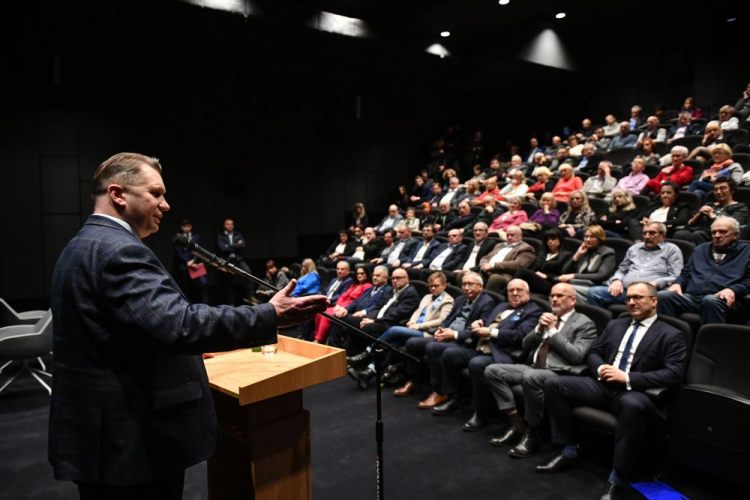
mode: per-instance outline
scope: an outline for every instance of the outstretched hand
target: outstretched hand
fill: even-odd
[[[286,287],[273,296],[269,302],[275,309],[278,320],[277,324],[278,328],[284,328],[294,326],[311,319],[317,314],[325,311],[330,304],[327,298],[322,295],[314,295],[297,298],[291,296],[297,284],[296,279],[292,279]]]

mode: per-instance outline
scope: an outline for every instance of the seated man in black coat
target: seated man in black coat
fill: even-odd
[[[683,381],[686,367],[686,340],[681,332],[658,319],[656,312],[658,299],[655,286],[644,282],[635,282],[627,289],[627,304],[631,317],[611,321],[591,350],[587,360],[592,377],[561,376],[548,379],[545,383],[545,400],[550,417],[553,442],[563,446],[562,453],[547,464],[537,466],[536,471],[543,473],[554,473],[577,463],[577,437],[574,431],[572,412],[575,406],[590,406],[609,410],[617,415],[613,469],[601,500],[621,499],[625,497],[629,483],[629,478],[645,440],[647,427],[664,425],[665,417],[644,392],[649,388],[676,387]]]
[[[425,269],[419,270],[410,269],[410,273],[414,278],[425,282],[431,274],[436,271],[451,271],[457,268],[465,257],[469,247],[462,243],[462,237],[461,232],[457,229],[452,229],[448,235],[448,243],[444,243],[435,251],[434,256]]]
[[[438,233],[439,236],[446,236],[451,229],[458,229],[460,230],[472,223],[477,217],[471,212],[471,208],[468,201],[464,200],[458,204],[458,215],[441,229]]]

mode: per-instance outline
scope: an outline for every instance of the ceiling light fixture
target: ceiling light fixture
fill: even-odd
[[[562,12],[555,15],[556,19],[562,19],[566,17],[566,14]]]
[[[499,4],[502,5],[508,5],[510,2],[510,0],[499,0]]]
[[[727,22],[732,22],[736,21],[737,18],[735,17],[731,17],[727,19]]]
[[[445,38],[450,36],[450,32],[448,31],[442,31],[440,34],[441,37]]]

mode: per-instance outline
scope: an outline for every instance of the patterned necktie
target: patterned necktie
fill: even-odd
[[[543,341],[537,353],[537,355],[535,367],[543,369],[547,367],[547,359],[549,352],[550,348],[549,341],[549,336],[543,340]],[[562,319],[558,318],[554,327],[558,330]]]
[[[638,327],[642,325],[639,323],[634,323],[634,326],[629,338],[628,339],[622,354],[619,364],[618,368],[623,371],[626,371],[632,348]]]

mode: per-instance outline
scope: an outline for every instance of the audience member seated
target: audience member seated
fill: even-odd
[[[451,282],[460,282],[462,275],[469,271],[478,272],[481,259],[492,251],[496,244],[494,240],[487,239],[488,233],[488,227],[486,223],[482,222],[478,222],[473,226],[474,245],[468,248],[465,259],[460,262],[454,271],[444,271]]]
[[[416,215],[416,210],[412,207],[406,208],[405,218],[403,222],[412,232],[420,232],[420,222]]]
[[[485,172],[485,176],[482,182],[483,184],[487,182],[486,181],[491,179],[497,183],[502,176],[504,170],[501,166],[500,160],[496,157],[490,161],[490,165],[489,170]]]
[[[683,162],[687,158],[688,150],[685,146],[674,146],[671,150],[671,165],[665,167],[658,173],[656,177],[648,181],[640,194],[653,197],[659,194],[662,185],[668,182],[672,182],[682,187],[689,185],[693,179],[693,168]]]
[[[589,137],[594,134],[594,129],[592,125],[592,122],[589,118],[585,118],[582,122],[582,128],[575,135],[580,139],[590,138]]]
[[[611,138],[605,135],[605,130],[601,127],[596,129],[594,136],[593,134],[589,139],[589,143],[594,144],[596,152],[606,152],[609,148],[611,142]],[[619,127],[617,130],[619,131]]]
[[[429,200],[431,193],[429,186],[425,182],[424,178],[420,175],[417,175],[414,180],[415,182],[410,199],[412,205],[417,205]]]
[[[463,232],[467,227],[472,227],[477,215],[472,213],[471,208],[468,201],[465,200],[458,204],[458,215],[445,226],[438,234],[441,236],[445,236],[452,229],[458,229]]]
[[[478,214],[474,222],[464,228],[464,232],[472,230],[476,223],[483,222],[489,226],[504,210],[497,200],[492,197],[487,197],[483,203],[484,208]]]
[[[344,318],[361,319],[377,313],[376,312],[385,304],[386,297],[391,297],[391,287],[388,283],[388,268],[385,266],[378,266],[373,269],[372,276],[372,286],[363,289],[359,297],[355,299],[349,304],[338,309],[334,308],[334,314],[339,318]],[[329,344],[336,347],[344,347],[343,329],[339,326],[329,322],[328,326]],[[358,278],[358,285],[361,279],[361,274]]]
[[[432,224],[435,220],[436,214],[432,209],[432,207],[429,202],[425,201],[420,206],[420,226],[423,227],[428,223]]]
[[[442,201],[448,201],[452,207],[456,207],[460,201],[466,197],[466,189],[461,186],[458,177],[453,176],[449,178],[449,183],[448,188],[445,192],[441,200]]]
[[[603,157],[603,153],[597,153],[594,143],[587,143],[582,146],[582,154],[578,157],[569,159],[568,162],[574,167],[574,171],[579,172],[591,173],[596,172],[598,164],[600,163]]]
[[[572,192],[582,189],[583,183],[580,177],[575,177],[572,166],[568,164],[564,164],[559,167],[560,178],[553,189],[552,192],[558,202],[559,201],[568,202]]]
[[[595,220],[595,214],[589,205],[587,196],[583,191],[577,190],[571,193],[567,210],[561,214],[558,227],[566,231],[569,237],[574,237],[577,232],[586,228]]]
[[[620,133],[620,128],[617,119],[614,115],[610,114],[605,117],[605,125],[603,128],[606,137],[611,138]]]
[[[478,164],[473,166],[473,175],[470,180],[474,180],[482,184],[483,184],[487,177],[487,172],[485,172],[481,165]],[[491,165],[496,165],[496,168],[499,168],[499,161],[495,159],[491,160]]]
[[[439,206],[439,211],[436,215],[433,223],[438,233],[442,230],[449,225],[449,223],[457,216],[452,210],[449,202],[441,202]]]
[[[411,205],[410,197],[405,186],[403,185],[399,185],[397,193],[392,201],[393,204],[397,206],[399,210],[404,210]]]
[[[466,200],[472,205],[473,200],[477,198],[481,194],[481,190],[479,181],[475,179],[471,179],[466,182],[466,191],[461,201]]]
[[[521,229],[517,226],[509,226],[506,231],[506,241],[495,246],[493,250],[479,261],[479,266],[483,274],[489,278],[486,285],[488,290],[499,293],[503,292],[507,284],[512,278],[515,272],[519,269],[530,266],[534,261],[536,256],[534,248],[527,243],[523,241]]]
[[[608,409],[616,415],[617,421],[613,466],[602,500],[622,499],[626,497],[630,477],[650,428],[665,428],[665,417],[644,392],[648,389],[676,387],[684,380],[687,353],[685,336],[678,330],[659,320],[656,314],[657,299],[655,288],[649,284],[637,282],[627,289],[627,302],[631,317],[612,320],[594,344],[588,356],[589,376],[563,376],[550,378],[545,383],[544,394],[546,407],[549,412],[553,443],[563,446],[561,453],[546,464],[535,467],[539,473],[555,473],[578,464],[577,436],[573,422],[573,407],[584,406]]]
[[[488,418],[487,390],[484,384],[484,369],[494,363],[513,363],[512,352],[521,348],[523,338],[537,323],[542,313],[542,309],[530,300],[529,286],[521,280],[511,280],[508,286],[508,302],[499,303],[485,319],[478,319],[471,323],[470,336],[465,329],[458,337],[458,345],[445,349],[440,356],[442,375],[442,392],[450,399],[431,410],[434,415],[445,415],[461,407],[460,399],[458,394],[461,369],[469,367],[475,415],[464,425],[464,429],[470,431],[478,430],[487,424]]]
[[[544,155],[544,151],[540,146],[539,148],[539,143],[536,137],[532,137],[530,140],[529,152],[527,156],[526,163],[530,165],[535,163],[535,158],[537,154],[541,154]]]
[[[645,139],[651,139],[655,142],[665,142],[667,133],[665,128],[660,128],[659,119],[655,116],[650,116],[646,121],[646,125],[645,127],[638,137],[635,146],[640,147]]]
[[[678,122],[670,128],[667,135],[669,143],[687,136],[700,135],[704,133],[704,127],[699,123],[691,123],[692,118],[689,112],[685,111],[686,112],[680,112],[678,116]]]
[[[573,158],[580,157],[583,153],[583,147],[584,145],[576,136],[572,135],[568,137],[568,155]]]
[[[339,234],[338,240],[333,242],[326,250],[325,255],[321,256],[318,263],[322,267],[334,267],[338,261],[347,257],[351,257],[354,253],[356,248],[356,243],[350,240],[350,233],[346,230],[341,230]]]
[[[428,266],[431,261],[436,255],[436,251],[440,246],[440,242],[434,238],[435,234],[434,225],[428,222],[423,228],[422,236],[423,240],[412,247],[412,252],[402,261],[401,266],[404,269],[420,270]]]
[[[744,172],[742,166],[736,163],[732,159],[732,149],[726,144],[718,144],[712,148],[711,153],[713,163],[706,168],[702,173],[700,179],[692,182],[687,191],[699,193],[702,197],[713,189],[713,183],[715,179],[723,177],[731,177],[733,181],[739,185],[741,181]]]
[[[543,153],[535,153],[532,163],[529,164],[529,168],[531,169],[530,177],[536,177],[539,169],[546,168],[546,159]]]
[[[556,201],[551,193],[544,193],[539,201],[540,208],[532,214],[531,218],[526,222],[521,223],[519,226],[525,236],[535,235],[548,228],[557,227],[560,218],[560,214],[556,207]]]
[[[348,314],[346,308],[360,297],[373,286],[369,281],[366,266],[358,266],[355,270],[355,282],[350,285],[344,292],[340,294],[334,305],[330,307],[325,311],[327,314],[342,318]],[[331,321],[321,315],[317,315],[314,320],[314,343],[325,343],[328,337]]]
[[[522,158],[518,155],[514,155],[511,159],[511,161],[507,169],[503,172],[502,177],[505,181],[512,179],[513,175],[520,172],[525,174],[528,170],[528,165],[524,164]],[[497,182],[500,182],[499,178]]]
[[[654,151],[654,147],[655,143],[653,139],[645,138],[641,143],[639,148],[640,152],[639,156],[643,158],[647,166],[660,166],[660,155]]]
[[[702,324],[725,323],[728,311],[732,309],[737,299],[750,293],[750,245],[739,241],[739,224],[736,219],[720,215],[711,224],[712,240],[697,246],[680,275],[666,291],[659,292],[659,313],[675,317],[686,312],[700,313]]]
[[[301,264],[301,276],[297,281],[297,285],[291,295],[294,297],[299,297],[318,293],[320,288],[321,282],[315,263],[311,258],[305,258]]]
[[[558,277],[559,282],[571,284],[575,288],[579,301],[585,302],[589,287],[601,284],[613,274],[617,265],[615,253],[613,249],[604,245],[606,235],[603,228],[597,225],[591,225],[585,230],[582,243],[571,259],[567,261],[563,267],[563,274]]]
[[[750,82],[746,88],[743,92],[742,96],[737,102],[734,107],[742,119],[747,119],[750,114]]]
[[[553,136],[551,141],[551,145],[547,148],[546,148],[544,152],[546,161],[550,162],[554,158],[555,158],[558,151],[560,149],[563,147],[561,137],[557,136]]]
[[[428,200],[432,207],[434,209],[438,208],[443,197],[442,187],[439,182],[434,182],[431,186],[431,194]],[[450,202],[447,202],[449,206],[450,206]]]
[[[548,184],[553,173],[546,167],[541,167],[536,169],[534,175],[536,178],[536,182],[528,188],[525,198],[534,201],[547,191],[552,191],[548,188]]]
[[[622,177],[618,182],[615,189],[620,189],[627,190],[633,196],[639,195],[649,180],[649,178],[644,172],[646,165],[644,158],[636,157],[631,164],[631,172],[627,175]]]
[[[735,201],[733,197],[737,190],[737,183],[729,177],[719,177],[714,180],[713,191],[716,202],[708,203],[700,208],[698,212],[689,219],[685,227],[675,232],[674,238],[686,240],[698,244],[711,240],[710,227],[714,219],[724,216],[736,219],[740,225],[745,224],[748,216],[748,207],[743,203]]]
[[[692,150],[688,156],[688,159],[696,159],[700,161],[705,161],[711,158],[711,152],[715,146],[726,142],[718,121],[711,121],[706,126],[704,137],[700,145]]]
[[[277,263],[273,260],[268,260],[266,263],[266,272],[265,281],[278,289],[283,289],[288,284],[289,280],[288,276],[284,272],[280,271]],[[256,299],[260,302],[266,302],[277,293],[277,292],[262,284],[256,291]]]
[[[564,249],[562,246],[565,236],[564,231],[558,228],[550,228],[542,234],[543,250],[536,258],[534,264],[526,268],[522,268],[515,272],[514,277],[521,279],[528,283],[532,291],[546,295],[549,293],[553,285],[557,282],[557,278],[562,274],[562,269],[566,261],[571,257],[571,253]]]
[[[386,293],[382,300],[380,307],[367,313],[363,317],[358,317],[353,314],[345,316],[343,320],[349,324],[360,329],[374,337],[378,337],[390,327],[400,323],[410,317],[412,313],[419,304],[420,298],[414,287],[409,285],[409,277],[404,269],[394,269],[391,276],[392,285],[391,290]],[[347,346],[347,353],[351,356],[361,353],[369,343],[366,339],[356,335],[349,335]],[[333,324],[330,329],[339,329],[338,325]],[[348,372],[356,380],[356,373]]]
[[[464,341],[472,338],[471,325],[477,320],[488,321],[496,302],[488,295],[483,292],[483,281],[480,275],[467,272],[462,283],[463,294],[455,300],[451,313],[434,333],[434,338],[424,337],[412,337],[406,343],[407,352],[419,359],[426,353],[430,374],[430,383],[433,389],[429,396],[418,405],[422,409],[433,409],[449,400],[448,394],[457,394],[459,380],[450,378],[443,383],[443,371],[442,354],[449,349],[465,343]],[[420,373],[420,366],[408,360],[407,369],[410,379],[404,386],[393,392],[395,396],[404,396],[419,390],[416,380]]]
[[[673,237],[676,229],[686,224],[690,215],[690,206],[684,203],[677,203],[677,199],[680,191],[680,186],[673,182],[667,182],[662,184],[659,198],[655,200],[646,210],[640,221],[630,220],[630,239],[634,241],[640,241],[643,226],[651,222],[656,222],[663,223],[667,230],[667,237]]]
[[[505,239],[505,233],[510,226],[517,226],[528,220],[528,214],[522,208],[522,198],[513,195],[508,202],[508,211],[503,213],[493,221],[489,228],[490,234],[496,233],[501,239]]]
[[[600,307],[606,307],[612,304],[626,304],[626,289],[635,282],[648,282],[660,290],[664,289],[671,285],[680,274],[683,267],[683,256],[681,251],[676,245],[664,241],[666,237],[666,227],[661,222],[651,222],[643,226],[642,242],[636,244],[630,247],[614,275],[603,285],[594,286],[588,289],[587,302],[592,305]]]
[[[389,229],[385,231],[382,237],[382,245],[380,251],[376,255],[376,257],[370,260],[371,267],[382,264],[386,262],[391,252],[394,248],[394,243],[396,239],[396,231],[393,229]]]
[[[501,361],[486,367],[483,378],[499,409],[506,414],[511,425],[502,436],[490,439],[490,444],[497,446],[511,446],[508,453],[511,457],[526,458],[535,454],[541,447],[540,429],[545,408],[544,385],[546,380],[569,372],[571,368],[585,363],[587,353],[597,338],[596,325],[588,317],[575,311],[576,295],[570,285],[561,283],[554,286],[550,294],[550,300],[553,312],[542,313],[537,324],[526,331],[522,341],[523,351],[529,354],[525,362],[520,364]],[[512,388],[521,384],[525,409],[524,418],[518,413]],[[478,399],[486,406],[485,389],[479,384],[474,384],[480,389],[474,399]],[[465,430],[473,430],[472,420],[463,425]]]
[[[352,285],[353,281],[352,277],[350,275],[351,268],[349,263],[345,261],[341,261],[336,264],[336,277],[330,281],[325,291],[320,292],[327,297],[330,303],[335,303],[342,294]]]
[[[363,262],[370,262],[379,255],[382,250],[385,243],[383,238],[378,238],[373,227],[367,227],[364,231],[361,243],[355,247],[354,253],[347,259],[352,265]]]
[[[382,219],[380,223],[374,228],[377,234],[380,235],[384,234],[387,230],[395,228],[397,225],[403,221],[403,216],[399,212],[399,208],[395,205],[390,205],[388,211],[388,215]]]
[[[620,122],[620,133],[612,138],[612,140],[610,143],[608,151],[618,148],[627,147],[634,147],[637,141],[637,137],[631,134],[631,125],[627,122]]]
[[[418,245],[418,241],[411,236],[411,231],[404,223],[396,227],[396,234],[397,238],[394,243],[393,247],[386,258],[384,263],[390,267],[397,268],[401,266],[402,261],[406,261],[413,250]]]
[[[465,258],[468,248],[462,241],[462,233],[457,229],[451,229],[448,234],[448,243],[441,244],[434,252],[434,257],[424,269],[420,270],[411,269],[410,271],[415,278],[424,281],[435,271],[454,271]]]
[[[356,203],[353,207],[352,213],[349,217],[349,221],[348,226],[349,231],[353,233],[356,226],[362,225],[360,226],[366,227],[369,221],[369,217],[367,216],[364,204],[360,203]]]
[[[513,197],[523,197],[528,191],[529,187],[526,183],[526,179],[524,173],[520,170],[518,170],[511,175],[509,183],[501,189],[499,199],[500,203],[507,206],[507,200]]]
[[[611,171],[612,163],[606,160],[600,162],[597,168],[597,175],[595,176],[589,177],[583,185],[582,190],[590,199],[592,197],[602,199],[609,196],[612,190],[617,183],[617,180],[611,176]]]
[[[632,196],[628,191],[620,189],[615,189],[612,193],[611,205],[607,214],[603,215],[599,218],[598,224],[605,229],[605,233],[610,237],[621,238],[628,238],[630,229],[630,224],[631,220],[638,220],[639,213],[636,209]],[[581,230],[578,231],[582,234]]]
[[[556,150],[554,158],[549,162],[549,168],[553,173],[558,171],[561,166],[565,164],[569,158],[568,149],[565,145]]]
[[[489,179],[485,183],[485,190],[482,194],[478,196],[472,201],[472,205],[476,206],[481,205],[484,200],[488,197],[493,197],[497,200],[501,191],[497,187],[496,181]]]
[[[444,322],[452,310],[454,303],[453,297],[445,291],[447,281],[445,275],[439,271],[431,274],[428,281],[430,293],[423,297],[419,305],[414,311],[405,326],[396,325],[389,327],[380,337],[379,339],[395,348],[404,346],[407,340],[414,337],[423,338],[431,338],[436,329]],[[361,353],[348,359],[349,363],[353,369],[349,372],[358,382],[362,389],[366,389],[375,375],[375,366],[372,360],[371,352],[373,345],[371,344]],[[381,381],[388,382],[398,370],[399,363],[391,364],[391,352],[387,352],[383,362]],[[365,369],[359,370],[360,366]]]
[[[720,126],[723,131],[735,130],[739,128],[739,120],[735,115],[735,108],[729,105],[725,105],[720,108],[719,114],[719,118]]]
[[[644,120],[641,116],[642,107],[638,105],[634,105],[631,109],[631,115],[629,121],[622,123],[627,123],[630,129],[634,130],[639,128],[644,124]]]
[[[684,104],[680,112],[684,111],[689,113],[693,119],[701,118],[703,117],[703,113],[702,109],[695,106],[695,102],[693,97],[687,97],[684,102]]]

